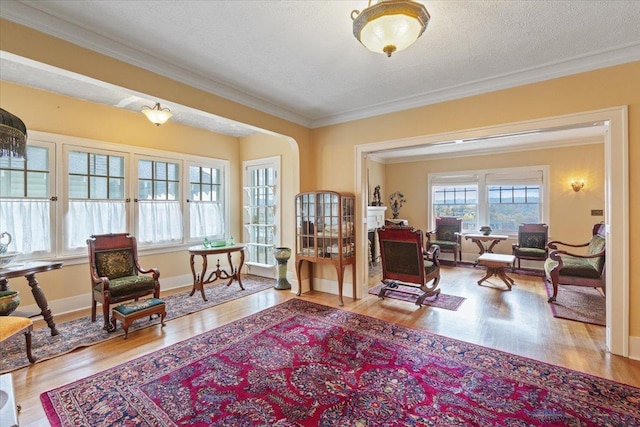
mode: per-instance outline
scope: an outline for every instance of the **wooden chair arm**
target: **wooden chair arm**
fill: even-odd
[[[560,245],[577,248],[580,247],[587,247],[590,243],[590,242],[579,244],[572,244],[559,241],[551,241],[547,243],[547,247],[550,249],[558,249],[556,245]]]
[[[136,268],[139,273],[147,274],[152,273],[153,275],[154,280],[158,281],[160,274],[159,269],[157,268],[151,268],[147,270],[144,269],[138,264],[137,259],[135,263]]]
[[[100,284],[101,286],[102,292],[108,291],[110,286],[110,281],[108,277],[100,277],[94,276],[93,271],[92,274],[92,279],[94,284]]]
[[[440,264],[439,259],[440,249],[439,245],[433,245],[428,249],[430,250],[424,250],[423,248],[423,254],[424,258],[428,260],[433,262],[437,267]]]
[[[549,258],[560,263],[562,263],[560,255],[565,254],[563,255],[568,255],[577,258],[586,259],[597,258],[601,257],[605,255],[605,250],[594,254],[588,255],[570,253],[570,252],[563,250],[554,250],[549,253]]]

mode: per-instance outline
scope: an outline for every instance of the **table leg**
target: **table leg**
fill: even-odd
[[[479,249],[479,254],[481,255],[486,252],[486,248],[482,245],[484,244],[479,240],[475,239],[473,239],[473,242],[475,242]]]
[[[512,288],[513,283],[514,285],[514,280],[506,275],[505,268],[502,268],[498,269],[498,276],[504,281],[510,291]]]
[[[25,276],[32,291],[35,300],[38,306],[41,310],[41,313],[44,319],[51,330],[51,336],[55,336],[59,334],[59,332],[56,327],[50,308],[48,307],[48,303],[44,293],[40,287],[34,273]]]
[[[296,272],[298,284],[297,296],[301,296],[301,287],[302,283],[301,276],[301,269],[304,262],[304,260],[298,260],[296,263]]]
[[[488,279],[495,274],[495,268],[493,267],[487,267],[485,275],[476,283],[479,285],[483,284],[481,283]]]
[[[486,250],[486,252],[491,253],[493,253],[493,249],[499,242],[499,240],[493,240],[489,247]]]
[[[244,248],[240,252],[240,262],[239,266],[235,275],[241,289],[244,290],[244,288],[241,279],[241,271],[244,264],[245,256]]]
[[[202,257],[203,262],[201,274],[199,280],[199,286],[201,293],[201,295],[204,301],[208,301],[205,295],[204,285],[205,275],[207,268],[207,255],[206,254],[202,255]]]

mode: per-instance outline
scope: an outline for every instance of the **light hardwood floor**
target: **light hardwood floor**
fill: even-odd
[[[442,292],[467,298],[457,311],[425,307],[419,308],[410,303],[368,295],[360,300],[345,299],[344,309],[473,343],[640,387],[640,362],[608,354],[605,348],[605,328],[552,317],[541,277],[510,275],[516,280],[512,291],[503,291],[504,285],[494,277],[480,286],[475,283],[484,274],[481,269],[443,267],[441,282]],[[104,370],[134,358],[151,352],[295,297],[290,291],[267,290],[196,313],[169,321],[164,328],[156,326],[132,332],[127,340],[117,338],[15,371],[13,377],[17,403],[21,405],[20,422],[22,426],[37,426],[48,425],[39,398],[41,393]],[[338,308],[337,296],[319,292],[309,292],[299,298]],[[56,316],[57,323],[89,312],[65,316]],[[38,322],[35,326],[42,327],[42,322]]]

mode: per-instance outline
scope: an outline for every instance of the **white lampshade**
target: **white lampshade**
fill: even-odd
[[[395,52],[402,51],[411,45],[419,38],[426,28],[430,17],[424,5],[410,0],[382,0],[360,12],[355,9],[352,13],[354,36],[366,47],[370,50],[377,53],[385,53],[389,57]]]
[[[143,107],[142,112],[150,121],[158,126],[165,123],[169,118],[173,115],[168,108],[161,108],[160,103],[156,103],[153,108],[146,106]]]

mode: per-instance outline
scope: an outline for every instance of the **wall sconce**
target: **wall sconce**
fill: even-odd
[[[161,108],[160,103],[156,103],[154,107],[144,106],[143,105],[142,112],[150,121],[158,126],[165,123],[169,118],[173,115],[168,108]]]
[[[574,192],[579,192],[584,186],[584,180],[581,180],[579,181],[574,180],[570,182]]]

